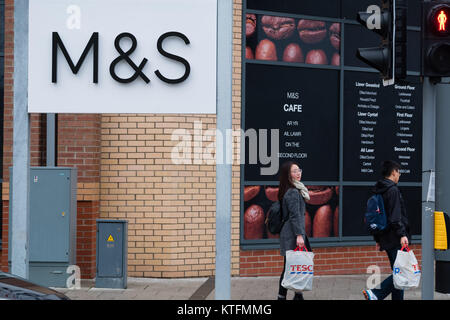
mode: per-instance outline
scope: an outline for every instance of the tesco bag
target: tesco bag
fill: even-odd
[[[309,251],[304,246],[301,248],[298,247],[294,250],[290,250],[286,251],[286,263],[284,276],[281,285],[285,288],[296,292],[303,291],[308,291],[312,290],[312,286],[314,273],[314,253]]]
[[[404,246],[397,252],[397,256],[393,266],[393,280],[395,288],[401,290],[405,290],[418,287],[420,282],[421,272],[419,268],[419,265],[413,251],[408,248],[408,246]]]

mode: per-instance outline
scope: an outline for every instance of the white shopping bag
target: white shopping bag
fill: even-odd
[[[307,291],[312,290],[312,286],[314,273],[314,253],[309,251],[304,247],[300,248],[298,247],[294,250],[290,250],[286,251],[286,263],[284,277],[282,282],[282,286],[287,289],[292,290],[296,292],[301,291]]]
[[[393,266],[393,279],[394,285],[396,289],[405,290],[418,287],[419,285],[421,274],[417,260],[412,250],[405,246],[397,252],[397,256]]]

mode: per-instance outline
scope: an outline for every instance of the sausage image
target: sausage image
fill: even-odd
[[[287,45],[284,51],[283,56],[283,61],[288,62],[290,62],[303,63],[304,61],[303,53],[301,48],[298,44],[294,43],[292,43]]]
[[[265,225],[264,221],[265,217],[263,209],[258,205],[252,205],[245,211],[244,216],[244,239],[262,239],[263,237]]]
[[[324,51],[320,49],[318,50],[312,49],[314,50],[310,50],[306,56],[305,63],[310,64],[328,64],[328,60],[326,55]]]
[[[311,222],[311,218],[310,214],[306,211],[305,212],[305,232],[308,237],[311,237],[312,233],[311,230],[312,232],[311,226],[312,228]]]
[[[312,205],[322,205],[328,202],[331,198],[333,194],[333,190],[331,187],[323,186],[308,186],[309,196],[310,194],[310,199],[305,202]]]
[[[336,207],[334,212],[333,227],[333,232],[335,237],[338,237],[339,235],[339,207]]]
[[[274,43],[268,39],[264,39],[259,42],[259,43],[256,48],[255,53],[255,58],[259,60],[278,61],[276,47]]]
[[[260,191],[261,186],[246,186],[244,189],[244,201],[248,201],[254,198]]]
[[[313,224],[313,237],[317,238],[322,237],[330,237],[331,235],[333,219],[332,212],[330,205],[324,205],[317,210],[314,217]]]
[[[265,194],[268,200],[273,201],[273,202],[278,201],[278,192],[279,188],[271,187],[266,187],[265,190]]]

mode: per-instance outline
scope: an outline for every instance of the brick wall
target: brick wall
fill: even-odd
[[[387,274],[391,273],[389,261],[385,252],[380,252],[375,250],[375,246],[354,246],[350,247],[341,247],[313,248],[314,255],[314,269],[315,275],[332,275],[355,274],[363,274],[367,273],[367,268],[372,265],[377,265],[380,269],[381,273]],[[240,276],[279,276],[283,268],[283,257],[281,257],[278,250],[242,250],[240,253]],[[410,247],[414,253],[420,265],[421,263],[421,245],[411,245]]]
[[[104,115],[102,119],[101,190],[101,205],[100,214],[101,218],[120,218],[128,220],[128,275],[139,277],[185,277],[208,276],[213,274],[215,251],[215,169],[214,165],[196,164],[204,151],[196,152],[196,158],[190,160],[191,164],[174,164],[171,158],[172,149],[180,141],[171,141],[173,130],[185,129],[194,135],[194,126],[196,122],[204,130],[215,128],[215,117],[206,115],[202,116],[146,115]],[[200,147],[200,140],[192,144],[192,150]]]

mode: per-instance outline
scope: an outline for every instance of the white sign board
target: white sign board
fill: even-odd
[[[217,0],[29,0],[29,64],[28,85],[29,113],[216,113],[216,48],[217,26]]]

